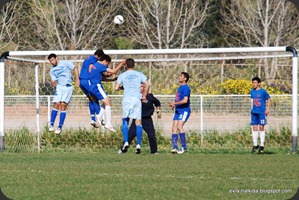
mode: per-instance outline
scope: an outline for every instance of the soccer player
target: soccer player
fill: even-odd
[[[106,122],[105,127],[113,132],[116,132],[112,126],[111,117],[111,109],[110,100],[104,89],[102,85],[102,81],[103,73],[106,73],[113,74],[117,73],[120,69],[125,63],[125,61],[122,61],[115,69],[111,69],[107,66],[110,64],[111,60],[110,56],[109,56],[105,54],[100,57],[99,61],[91,65],[89,65],[89,74],[90,88],[89,90],[91,95],[93,95],[98,101],[102,101],[103,102],[105,106],[105,110]]]
[[[142,103],[142,117],[141,121],[143,130],[147,133],[149,141],[151,154],[159,154],[157,147],[157,143],[156,138],[154,124],[151,116],[153,115],[154,111],[154,105],[157,109],[157,113],[159,120],[161,117],[161,113],[160,108],[161,110],[161,104],[159,100],[151,93],[146,94],[146,101]],[[136,136],[136,130],[135,119],[133,119],[129,129],[128,141],[129,145],[130,145],[132,141]],[[121,147],[118,153],[125,153],[128,151],[122,147]],[[140,92],[143,93],[145,86],[144,84],[141,84],[140,88]],[[123,151],[121,150],[124,149]]]
[[[175,153],[182,154],[186,151],[187,151],[186,140],[185,132],[183,128],[184,125],[187,121],[191,113],[190,102],[190,98],[191,90],[187,83],[189,79],[189,74],[186,72],[181,72],[178,79],[179,83],[179,87],[176,94],[175,101],[169,103],[170,107],[175,110],[174,117],[173,116],[172,135],[172,140],[173,148],[170,153],[177,154]],[[182,147],[179,151],[178,148],[178,137],[177,130],[179,133],[180,139]]]
[[[100,117],[104,111],[104,109],[100,107],[99,102],[95,97],[90,94],[89,87],[90,87],[89,74],[88,70],[90,65],[96,63],[104,53],[102,49],[99,49],[95,51],[94,55],[92,55],[85,59],[82,65],[82,67],[80,73],[80,87],[81,89],[88,98],[89,100],[89,108],[91,119],[91,124],[94,128],[98,128],[95,117],[97,116],[98,120],[100,125],[103,125],[103,119]]]
[[[80,83],[79,78],[79,72],[72,62],[66,61],[60,61],[56,55],[57,54],[50,54],[48,57],[49,62],[53,65],[50,71],[51,81],[51,85],[55,87],[54,97],[53,100],[54,104],[53,108],[51,112],[51,117],[50,122],[49,131],[54,131],[54,125],[55,121],[58,111],[60,111],[60,119],[58,127],[55,131],[56,134],[60,134],[66,117],[66,110],[67,106],[69,103],[73,93],[74,88],[72,84],[72,71],[74,71],[76,76],[76,84],[78,87]]]
[[[261,80],[259,77],[256,77],[252,78],[252,83],[253,87],[250,92],[250,93],[252,100],[251,118],[252,132],[253,147],[251,153],[255,153],[257,149],[259,154],[263,154],[264,152],[265,131],[264,127],[267,123],[267,119],[266,118],[268,114],[269,116],[271,101],[270,96],[267,91],[261,88]],[[258,146],[258,132],[260,135],[260,146]]]
[[[141,152],[142,131],[141,116],[141,112],[142,102],[146,102],[146,96],[148,92],[149,86],[150,86],[146,76],[142,73],[133,69],[135,64],[135,60],[129,57],[126,61],[126,67],[127,71],[124,72],[119,75],[115,86],[115,90],[119,90],[122,84],[124,91],[122,102],[122,131],[124,142],[123,146],[121,150],[125,151],[129,148],[128,137],[128,133],[129,129],[128,127],[130,118],[135,119],[136,131],[137,141],[136,150],[136,154],[140,154]],[[140,84],[144,82],[145,86],[142,94],[140,91]]]

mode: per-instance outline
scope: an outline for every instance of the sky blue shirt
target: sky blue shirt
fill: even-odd
[[[89,65],[92,64],[96,63],[99,60],[93,55],[90,56],[84,60],[83,65],[82,63],[82,67],[81,69],[79,78],[82,79],[88,80],[89,76],[88,69],[89,69]]]
[[[253,98],[252,104],[252,108],[251,113],[256,114],[264,114],[266,110],[266,100],[270,99],[270,96],[267,91],[261,88],[259,90],[255,90],[252,88],[250,92],[251,96],[252,100]]]
[[[146,81],[147,79],[147,77],[142,73],[138,71],[134,70],[127,70],[127,71],[123,73],[118,76],[117,83],[122,84],[124,88],[124,93],[123,98],[130,97],[135,97],[141,99],[142,95],[140,91],[140,84]]]
[[[187,85],[189,84],[183,84],[185,85],[180,85],[176,94],[175,101],[176,102],[180,101],[184,99],[184,97],[188,97],[188,102],[184,104],[178,105],[176,105],[176,110],[178,110],[189,111],[190,109],[190,98],[191,90],[189,86]]]
[[[56,81],[58,85],[64,86],[68,85],[68,86],[72,85],[72,71],[74,68],[75,67],[73,63],[68,61],[66,61],[60,60],[62,61],[58,61],[58,65],[56,66],[52,66],[51,70],[50,68],[50,72],[51,80],[54,81],[54,80]]]
[[[102,73],[107,71],[108,67],[107,66],[102,64],[98,62],[97,62],[95,63],[94,63],[90,73],[89,72],[89,77],[88,79],[90,80],[91,84],[102,84],[102,75],[103,77]]]

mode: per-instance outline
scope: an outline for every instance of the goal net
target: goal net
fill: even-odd
[[[187,143],[190,151],[201,152],[223,152],[248,151],[252,145],[250,119],[251,100],[249,94],[252,77],[259,76],[262,80],[262,85],[270,94],[272,101],[270,113],[266,127],[266,145],[268,150],[272,152],[285,152],[291,150],[296,153],[297,143],[297,126],[298,94],[297,89],[298,63],[296,50],[291,47],[258,47],[254,48],[225,48],[203,49],[170,49],[148,50],[104,50],[112,59],[111,67],[116,67],[121,60],[130,57],[134,58],[136,62],[135,69],[144,73],[148,78],[151,84],[150,92],[154,94],[161,102],[162,110],[162,118],[158,119],[155,113],[153,117],[159,151],[169,151],[171,147],[171,133],[173,110],[168,106],[169,102],[174,100],[175,94],[178,87],[178,75],[184,71],[190,73],[190,79],[188,83],[191,88],[191,107],[192,113],[184,128],[187,134]],[[50,84],[49,71],[51,66],[46,57],[51,53],[56,53],[60,60],[68,60],[73,62],[80,72],[83,59],[95,52],[91,51],[14,51],[6,53],[2,59],[0,70],[1,79],[0,88],[1,107],[0,120],[0,149],[13,152],[26,151],[56,151],[85,150],[89,151],[100,150],[107,150],[116,152],[122,141],[121,126],[121,107],[122,91],[113,91],[114,82],[107,82],[103,84],[112,101],[112,122],[118,133],[112,133],[106,130],[94,129],[90,126],[90,117],[88,107],[88,100],[79,88],[75,87],[72,99],[68,107],[63,131],[59,136],[49,132],[48,127],[52,105],[54,88]],[[147,136],[144,131],[143,138],[143,147],[145,151],[149,148]],[[123,70],[116,74],[117,77]]]

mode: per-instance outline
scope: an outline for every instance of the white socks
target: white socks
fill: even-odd
[[[257,146],[258,144],[258,131],[252,131],[252,134],[253,146]]]
[[[265,131],[260,131],[260,146],[264,147],[265,135]]]
[[[252,131],[252,134],[253,146],[257,146],[258,144],[258,134],[259,132],[257,131]],[[265,131],[260,131],[260,142],[260,146],[264,147],[265,137]]]
[[[105,107],[106,119],[106,125],[108,126],[112,126],[111,117],[111,106],[107,106]]]

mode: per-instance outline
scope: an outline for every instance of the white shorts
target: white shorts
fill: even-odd
[[[128,118],[141,120],[141,115],[142,103],[140,99],[138,98],[132,97],[128,97],[124,99],[123,98],[122,104],[123,116],[121,117],[126,118]]]
[[[72,86],[63,86],[57,85],[55,90],[54,95],[53,102],[64,102],[68,104],[69,104],[70,101],[73,93],[74,87]]]

